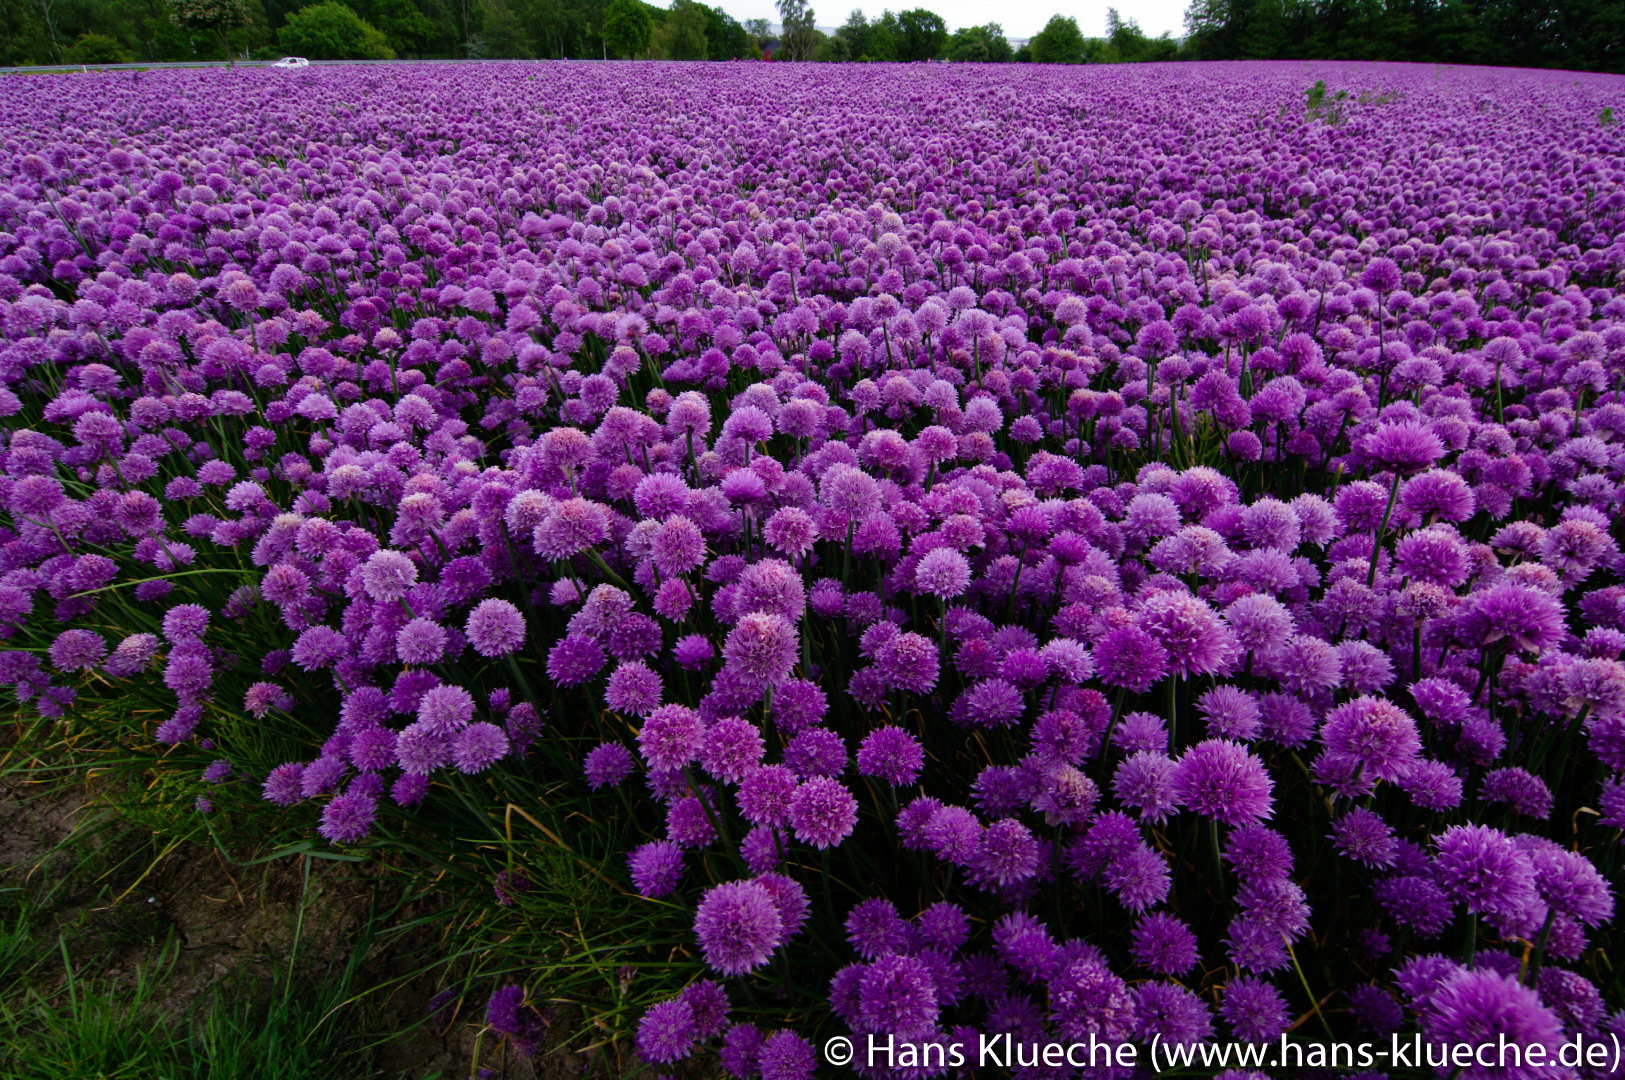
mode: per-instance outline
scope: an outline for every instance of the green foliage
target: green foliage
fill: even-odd
[[[618,58],[637,59],[643,58],[648,50],[653,27],[652,19],[645,5],[639,0],[612,0],[606,13],[603,33],[609,53]]]
[[[190,1015],[171,1016],[165,985],[176,974],[182,952],[178,939],[160,937],[152,959],[135,967],[132,982],[98,970],[105,962],[96,957],[75,957],[79,942],[64,935],[54,941],[40,940],[40,927],[29,908],[19,908],[0,933],[0,1073],[17,1080],[149,1080],[198,1080],[227,1076],[244,1080],[297,1080],[317,1076],[346,1080],[377,1075],[361,1007],[352,1000],[361,948],[344,965],[333,963],[323,979],[295,980],[285,972],[272,987],[257,986],[232,978],[212,988]]]
[[[73,44],[64,54],[64,60],[69,63],[90,64],[108,64],[129,63],[135,59],[134,54],[126,49],[116,40],[106,35],[97,33],[86,33],[80,35]]]
[[[1340,125],[1344,118],[1344,107],[1349,95],[1347,90],[1340,90],[1335,93],[1329,93],[1324,80],[1318,80],[1306,93],[1306,117],[1322,120],[1334,126]]]
[[[943,52],[944,58],[956,62],[977,62],[1008,63],[1015,57],[1000,23],[992,22],[984,26],[959,29],[946,43]]]
[[[279,32],[279,41],[288,52],[317,60],[372,59],[391,59],[395,54],[381,33],[344,4],[325,2],[300,9],[292,14]]]
[[[1074,17],[1058,15],[1053,16],[1041,31],[1030,40],[1031,60],[1036,63],[1060,63],[1073,64],[1082,63],[1084,59],[1084,38]]]
[[[398,55],[423,56],[440,34],[440,28],[411,0],[348,0],[348,4],[363,21],[371,25],[383,34],[390,48]]]
[[[898,24],[896,58],[904,62],[918,62],[937,58],[948,38],[947,26],[941,17],[923,7],[900,12],[896,18]]]
[[[1616,0],[1437,0],[1433,2],[1357,2],[1353,0],[1194,0],[1186,13],[1187,38],[1182,55],[1190,59],[1361,59],[1432,63],[1478,64],[1625,72],[1625,7]]]
[[[1601,126],[1606,127],[1614,126],[1618,121],[1611,106],[1606,106],[1599,112],[1599,121]]]
[[[793,61],[811,59],[822,38],[815,26],[815,13],[805,0],[776,0],[782,26],[781,46],[778,58]]]
[[[495,59],[530,59],[536,56],[520,19],[508,0],[481,0],[480,10],[482,30],[477,36],[477,44],[471,41],[469,51],[470,56]]]
[[[1169,61],[1178,58],[1179,47],[1166,32],[1155,39],[1146,35],[1133,18],[1124,21],[1115,8],[1107,8],[1107,36],[1101,44],[1098,57],[1091,57],[1096,62],[1120,63]]]
[[[703,60],[708,58],[709,46],[706,35],[709,10],[694,0],[672,0],[670,12],[664,24],[653,35],[653,51],[658,58],[676,60]]]
[[[749,36],[742,25],[719,7],[707,7],[700,5],[707,12],[705,34],[708,44],[708,60],[720,61],[752,57],[757,54],[751,45]]]
[[[169,0],[169,13],[176,25],[188,30],[199,32],[217,32],[248,25],[250,21],[249,9],[244,0]]]

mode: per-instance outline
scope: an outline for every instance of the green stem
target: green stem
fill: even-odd
[[[1329,1038],[1335,1038],[1329,1024],[1321,1010],[1319,1003],[1310,987],[1305,974],[1296,956],[1291,943],[1283,933],[1283,940],[1301,983],[1309,999],[1312,1008]]]
[[[1373,587],[1378,559],[1382,549],[1382,543],[1396,499],[1401,477],[1396,471],[1388,502],[1383,517],[1382,522],[1374,538],[1373,549],[1368,570],[1367,588]]]

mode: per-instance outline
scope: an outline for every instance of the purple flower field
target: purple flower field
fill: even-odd
[[[1362,1075],[1607,1077],[1625,1033],[1615,889],[1625,863],[1625,140],[1618,76],[1326,63],[1119,66],[1106,68],[531,63],[13,77],[0,82],[0,675],[23,717],[71,729],[110,716],[128,752],[196,787],[206,820],[261,822],[309,847],[470,881],[494,908],[523,911],[550,889],[543,848],[594,867],[626,921],[622,982],[564,994],[516,944],[484,982],[464,984],[489,1038],[525,1055],[579,1036],[554,1024],[570,1007],[599,1024],[579,1041],[615,1040],[614,1071],[799,1079],[968,1074],[986,1033],[1021,1041],[1607,1044],[1609,1061],[1575,1066],[1383,1065]],[[822,1064],[826,1039],[967,1044],[966,1068]],[[1011,1066],[1017,1077],[1150,1075],[1137,1066]]]

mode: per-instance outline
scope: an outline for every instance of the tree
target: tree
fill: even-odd
[[[849,14],[847,22],[836,30],[833,40],[843,43],[838,51],[844,54],[840,59],[857,60],[866,56],[870,27],[869,23],[862,9],[853,9]]]
[[[906,62],[918,62],[936,58],[949,38],[946,25],[942,17],[926,9],[917,8],[901,12],[898,16],[897,59]]]
[[[353,59],[391,59],[395,56],[383,35],[348,7],[338,3],[326,2],[303,8],[290,15],[279,34],[279,40],[285,49],[311,59],[330,60]]]
[[[898,44],[900,36],[900,26],[897,15],[885,9],[880,17],[869,24],[862,51],[856,54],[857,59],[868,62],[890,62],[898,59]]]
[[[87,33],[79,36],[71,47],[64,53],[64,60],[69,63],[88,64],[111,64],[128,63],[134,60],[134,55],[120,45],[114,38],[98,33]]]
[[[708,7],[705,33],[708,44],[708,58],[713,61],[725,61],[752,54],[749,39],[742,25],[718,7]]]
[[[481,11],[482,19],[481,46],[480,55],[485,58],[502,59],[527,59],[534,58],[535,53],[516,13],[506,0],[482,0]]]
[[[410,0],[348,0],[349,5],[361,19],[379,30],[396,53],[420,56],[427,50],[429,43],[440,36],[440,28]]]
[[[1103,59],[1107,62],[1144,62],[1172,60],[1177,56],[1178,47],[1166,33],[1154,39],[1145,35],[1135,19],[1123,20],[1116,9],[1109,7],[1107,13],[1107,36]]]
[[[708,55],[708,42],[705,33],[708,9],[694,0],[673,0],[670,10],[663,24],[652,34],[653,50],[657,58],[675,60],[705,60]]]
[[[942,52],[946,59],[957,62],[987,62],[1004,63],[1011,62],[1013,51],[999,23],[989,23],[983,26],[959,29],[945,44]]]
[[[603,32],[607,48],[614,56],[635,59],[647,55],[653,28],[652,19],[642,0],[612,0],[606,13]]]
[[[217,34],[228,59],[228,66],[234,66],[233,54],[227,35],[228,30],[249,25],[251,16],[246,0],[169,0],[170,16],[177,26],[190,31]]]
[[[777,8],[780,14],[783,28],[781,36],[781,58],[792,61],[809,59],[821,38],[814,26],[815,13],[808,5],[806,0],[777,0]]]
[[[1075,64],[1083,62],[1084,40],[1075,18],[1056,14],[1030,42],[1032,61],[1038,63],[1066,63]]]

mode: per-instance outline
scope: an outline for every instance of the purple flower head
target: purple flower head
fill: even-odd
[[[727,1073],[736,1080],[745,1080],[759,1072],[760,1053],[765,1038],[754,1025],[737,1023],[728,1028],[719,1054],[720,1062]]]
[[[321,835],[332,843],[355,843],[365,838],[369,831],[376,815],[376,799],[368,795],[346,793],[336,797],[323,808],[318,830]]]
[[[869,960],[901,950],[907,938],[907,926],[891,902],[882,898],[872,898],[855,905],[849,914],[845,924],[847,940],[863,959]]]
[[[362,584],[368,597],[376,602],[393,603],[403,598],[418,579],[417,566],[405,555],[395,550],[381,549],[371,554],[363,565]]]
[[[878,777],[897,788],[915,783],[924,765],[924,749],[912,735],[897,726],[884,726],[873,731],[864,738],[856,758],[859,774]]]
[[[451,739],[451,749],[452,763],[460,772],[472,775],[483,771],[508,753],[510,746],[507,735],[502,729],[492,724],[482,721],[470,724],[458,731]]]
[[[649,1062],[658,1065],[668,1064],[689,1057],[698,1035],[693,1009],[689,1002],[679,999],[654,1004],[640,1019],[635,1038],[635,1045],[640,1057]]]
[[[1548,1061],[1556,1060],[1563,1033],[1558,1019],[1541,1001],[1535,990],[1520,985],[1517,979],[1491,970],[1460,970],[1445,978],[1430,991],[1420,1019],[1428,1044],[1515,1045],[1526,1053],[1532,1045],[1546,1048]],[[1549,1069],[1522,1062],[1516,1065],[1497,1060],[1490,1068],[1471,1063],[1460,1075],[1469,1080],[1502,1080],[1528,1080],[1549,1074]]]
[[[704,1040],[709,1039],[722,1032],[727,1026],[727,1017],[730,1007],[726,992],[720,984],[712,980],[704,979],[691,984],[680,993],[679,999],[691,1008],[697,1038]]]
[[[1209,739],[1189,748],[1180,760],[1174,778],[1174,790],[1186,808],[1229,825],[1254,824],[1273,815],[1272,782],[1262,762],[1239,744],[1220,739]]]
[[[1012,724],[1020,718],[1025,709],[1025,703],[1019,690],[1002,679],[993,678],[981,681],[970,688],[961,697],[964,719],[973,726],[984,728],[1000,727]]]
[[[1249,741],[1259,736],[1261,715],[1256,699],[1236,686],[1222,685],[1203,693],[1197,700],[1198,711],[1207,718],[1208,733],[1213,736],[1244,741]]]
[[[756,881],[736,881],[715,886],[706,892],[696,911],[694,927],[706,962],[715,970],[725,975],[740,975],[766,964],[783,933],[783,920],[769,891]]]
[[[605,704],[616,712],[647,717],[660,706],[663,689],[660,676],[639,659],[620,663],[610,675],[605,691]]]
[[[672,704],[660,707],[652,713],[639,731],[637,737],[640,750],[651,768],[662,770],[680,769],[696,759],[699,753],[705,733],[705,727],[698,714],[684,706]]]
[[[738,800],[741,815],[753,824],[776,827],[789,822],[790,801],[798,785],[798,780],[790,770],[781,765],[769,765],[750,772],[739,781]]]
[[[805,592],[800,575],[791,566],[778,559],[766,559],[747,566],[737,579],[734,600],[735,610],[745,613],[765,613],[779,616],[790,623],[799,622],[805,610]]]
[[[1233,601],[1224,611],[1224,618],[1244,650],[1264,653],[1275,649],[1286,642],[1296,628],[1292,615],[1278,600],[1266,594],[1252,593]]]
[[[969,937],[969,925],[963,910],[951,902],[938,901],[916,917],[916,930],[921,940],[930,946],[949,952],[956,952]]]
[[[1132,932],[1132,952],[1138,964],[1160,975],[1180,977],[1195,967],[1200,959],[1195,935],[1186,924],[1175,916],[1165,912],[1154,912],[1141,919]]]
[[[419,721],[410,725],[396,736],[395,751],[397,762],[406,773],[425,776],[451,762],[451,739],[449,733],[440,727]]]
[[[949,548],[935,548],[926,554],[915,567],[915,586],[921,592],[947,600],[956,598],[964,593],[971,579],[971,568],[969,562],[962,554]]]
[[[715,651],[710,641],[698,634],[690,634],[679,638],[673,646],[673,659],[681,667],[687,670],[702,670],[710,665],[715,655]]]
[[[404,664],[432,664],[441,658],[450,639],[446,630],[428,619],[414,618],[397,632],[395,642],[397,656]]]
[[[1477,647],[1503,642],[1519,651],[1540,652],[1560,640],[1564,631],[1564,614],[1561,601],[1544,591],[1524,585],[1505,583],[1490,586],[1472,594],[1458,611],[1458,631],[1467,642]]]
[[[1241,649],[1235,635],[1206,603],[1188,594],[1159,591],[1147,599],[1138,616],[1137,625],[1151,635],[1166,652],[1169,670],[1181,676],[1227,672]]]
[[[1394,864],[1398,846],[1393,829],[1374,811],[1358,806],[1334,821],[1331,838],[1339,851],[1350,858],[1368,867],[1382,869],[1390,867]]]
[[[1434,875],[1440,885],[1455,899],[1466,903],[1469,911],[1512,919],[1522,916],[1539,903],[1532,861],[1505,834],[1489,826],[1471,824],[1448,827],[1435,838],[1437,853],[1434,862]]]
[[[594,677],[602,670],[606,658],[603,650],[593,638],[571,633],[562,638],[551,647],[548,654],[547,667],[549,676],[563,688],[578,685]]]
[[[1372,776],[1394,781],[1406,775],[1416,763],[1422,745],[1414,720],[1400,708],[1383,698],[1362,696],[1331,711],[1321,729],[1320,738],[1330,753],[1359,761]]]
[[[1006,818],[983,829],[978,839],[977,849],[970,862],[973,879],[987,885],[1008,886],[1028,880],[1038,873],[1041,852],[1037,841],[1025,825],[1013,818]]]
[[[837,846],[853,832],[857,818],[857,803],[849,791],[837,780],[826,777],[812,777],[802,782],[789,800],[789,823],[797,839],[820,849]]]
[[[431,687],[420,698],[416,712],[418,721],[424,725],[448,734],[467,725],[474,715],[475,703],[473,696],[463,687],[446,684]]]
[[[759,684],[770,685],[783,681],[790,673],[798,657],[799,640],[794,626],[780,614],[752,613],[743,617],[729,633],[723,648],[724,659],[730,668]]]
[[[785,681],[775,688],[772,703],[773,722],[782,733],[792,736],[807,727],[821,722],[827,711],[827,700],[822,690],[815,684],[805,680],[796,679]]]
[[[1535,888],[1541,899],[1560,914],[1588,926],[1598,926],[1607,922],[1614,913],[1614,898],[1612,888],[1586,856],[1559,846],[1554,842],[1531,836],[1520,836],[1513,841],[1529,854],[1535,873]]]
[[[810,728],[791,739],[784,749],[784,762],[798,777],[837,776],[844,772],[847,764],[847,746],[837,733],[823,728]]]
[[[527,994],[522,986],[512,985],[498,989],[488,1001],[486,1021],[492,1029],[508,1037],[519,1052],[527,1057],[533,1055],[539,1047],[549,1025],[549,1016],[542,1010],[526,1002]]]
[[[858,1026],[866,1031],[896,1033],[898,1038],[922,1039],[930,1035],[938,1021],[939,1005],[934,981],[926,964],[916,957],[892,953],[880,956],[863,971],[858,986]]]
[[[1112,782],[1113,791],[1124,805],[1139,811],[1140,819],[1155,825],[1167,820],[1182,804],[1176,789],[1177,764],[1159,751],[1137,751],[1119,765]]]
[[[196,604],[182,604],[167,610],[162,621],[162,632],[165,639],[172,644],[178,644],[185,639],[201,637],[208,625],[209,615],[208,610]]]
[[[667,895],[675,889],[683,873],[683,849],[674,842],[662,840],[647,843],[633,849],[628,855],[628,865],[631,879],[641,895],[652,898]]]
[[[915,693],[926,693],[936,686],[939,672],[937,644],[928,638],[918,634],[905,632],[894,635],[877,650],[875,669],[887,686]]]
[[[1552,809],[1553,795],[1544,780],[1519,767],[1511,767],[1489,771],[1484,775],[1479,797],[1487,802],[1505,804],[1516,813],[1542,820],[1549,818]]]
[[[803,1037],[790,1029],[781,1029],[768,1036],[762,1043],[757,1055],[757,1064],[762,1080],[811,1080],[817,1067],[818,1058],[814,1046]]]
[[[1219,1012],[1237,1038],[1247,1042],[1270,1042],[1287,1029],[1290,1015],[1286,1001],[1270,982],[1247,976],[1231,979],[1225,989]]]
[[[1371,434],[1365,437],[1362,448],[1368,456],[1388,469],[1403,475],[1419,472],[1433,465],[1444,453],[1444,446],[1436,434],[1426,425],[1410,421],[1382,422]]]
[[[763,755],[765,747],[760,730],[754,725],[742,719],[729,717],[719,720],[705,732],[699,750],[699,760],[703,768],[714,777],[727,783],[737,782],[757,768]]]
[[[1141,1041],[1159,1036],[1164,1043],[1190,1045],[1209,1040],[1213,1034],[1212,1016],[1207,1005],[1191,991],[1174,983],[1154,982],[1141,984],[1133,991],[1136,1005],[1136,1034]]]
[[[465,634],[476,652],[485,657],[504,656],[517,650],[525,641],[525,625],[523,617],[514,605],[504,600],[490,598],[480,602],[471,610],[465,625]]]
[[[302,799],[302,780],[303,766],[296,763],[285,763],[274,768],[268,773],[262,787],[263,798],[279,806],[291,806]]]
[[[107,648],[103,637],[91,631],[82,629],[69,629],[56,636],[49,648],[49,653],[53,667],[61,671],[68,672],[94,669],[106,654]]]
[[[1067,1041],[1088,1040],[1091,1035],[1100,1041],[1115,1042],[1123,1041],[1131,1034],[1135,1016],[1134,1000],[1125,983],[1110,971],[1102,961],[1090,958],[1072,962],[1049,981],[1049,1005],[1059,1033]]]
[[[1400,508],[1412,517],[1423,521],[1438,520],[1458,523],[1470,520],[1477,508],[1477,499],[1471,487],[1457,472],[1447,469],[1433,469],[1408,479],[1401,488],[1398,501]]]

